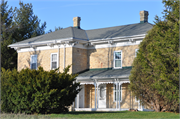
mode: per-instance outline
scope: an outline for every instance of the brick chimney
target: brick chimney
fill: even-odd
[[[79,17],[74,17],[73,20],[73,27],[75,27],[79,29],[80,29],[80,22],[81,18]]]
[[[148,11],[147,11],[143,10],[145,11],[140,11],[139,15],[140,13],[140,23],[143,23],[148,22],[148,15],[149,15]]]

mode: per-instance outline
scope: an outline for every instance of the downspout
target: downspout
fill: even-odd
[[[66,51],[66,44],[64,44],[64,70],[65,68],[66,60],[65,62],[66,58],[66,53],[65,55]]]
[[[60,62],[59,64],[60,60],[59,62],[60,59],[59,57],[60,49],[60,45],[58,45],[58,69],[59,67]],[[59,70],[61,69],[59,69],[58,72],[61,72]]]

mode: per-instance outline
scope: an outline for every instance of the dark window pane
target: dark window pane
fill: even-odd
[[[52,69],[58,68],[57,67],[57,62],[52,62]]]
[[[31,65],[31,69],[36,69],[36,63],[32,63]]]

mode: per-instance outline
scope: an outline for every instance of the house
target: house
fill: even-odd
[[[81,92],[77,95],[75,103],[73,104],[75,111],[90,111],[94,110],[101,111],[108,111],[127,110],[131,108],[137,109],[142,111],[146,109],[144,108],[136,98],[132,96],[132,93],[128,91],[128,86],[130,82],[129,77],[132,66],[133,60],[136,56],[139,46],[138,46],[145,36],[148,30],[152,29],[153,25],[148,22],[148,11],[140,11],[140,23],[105,28],[89,30],[85,30],[81,29],[80,24],[81,17],[73,17],[74,25],[75,26],[66,28],[46,34],[32,38],[13,44],[8,46],[16,49],[18,53],[18,70],[20,70],[27,67],[31,69],[37,69],[38,66],[42,66],[46,70],[51,70],[60,67],[61,73],[65,67],[72,64],[72,66],[70,69],[70,73],[80,73],[76,81],[80,83],[82,88]]]

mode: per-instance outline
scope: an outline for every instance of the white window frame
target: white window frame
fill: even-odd
[[[51,53],[50,60],[50,70],[54,70],[54,68],[52,68],[52,55],[55,54],[57,55],[57,59],[56,63],[57,61],[57,66],[56,66],[58,69],[58,53]]]
[[[30,64],[30,69],[32,69],[32,57],[35,56],[36,56],[36,71],[37,69],[37,55],[31,55]]]
[[[114,60],[113,58],[114,65],[114,69],[118,69],[122,68],[122,50],[118,50],[120,51],[114,51]],[[115,67],[115,52],[121,52],[121,67]]]
[[[135,95],[135,102],[139,102],[139,99],[138,101]]]
[[[115,94],[116,92],[115,88],[116,84],[114,84],[113,87],[113,96],[114,94],[113,99],[114,102],[119,101],[119,98],[118,100],[114,100],[118,98],[115,98]],[[120,91],[121,95],[120,98],[120,102],[122,102],[122,83],[120,86]],[[119,85],[118,86],[119,88]],[[116,94],[116,96],[117,96],[117,95]]]
[[[135,49],[135,57],[137,57],[137,54],[139,49]]]

